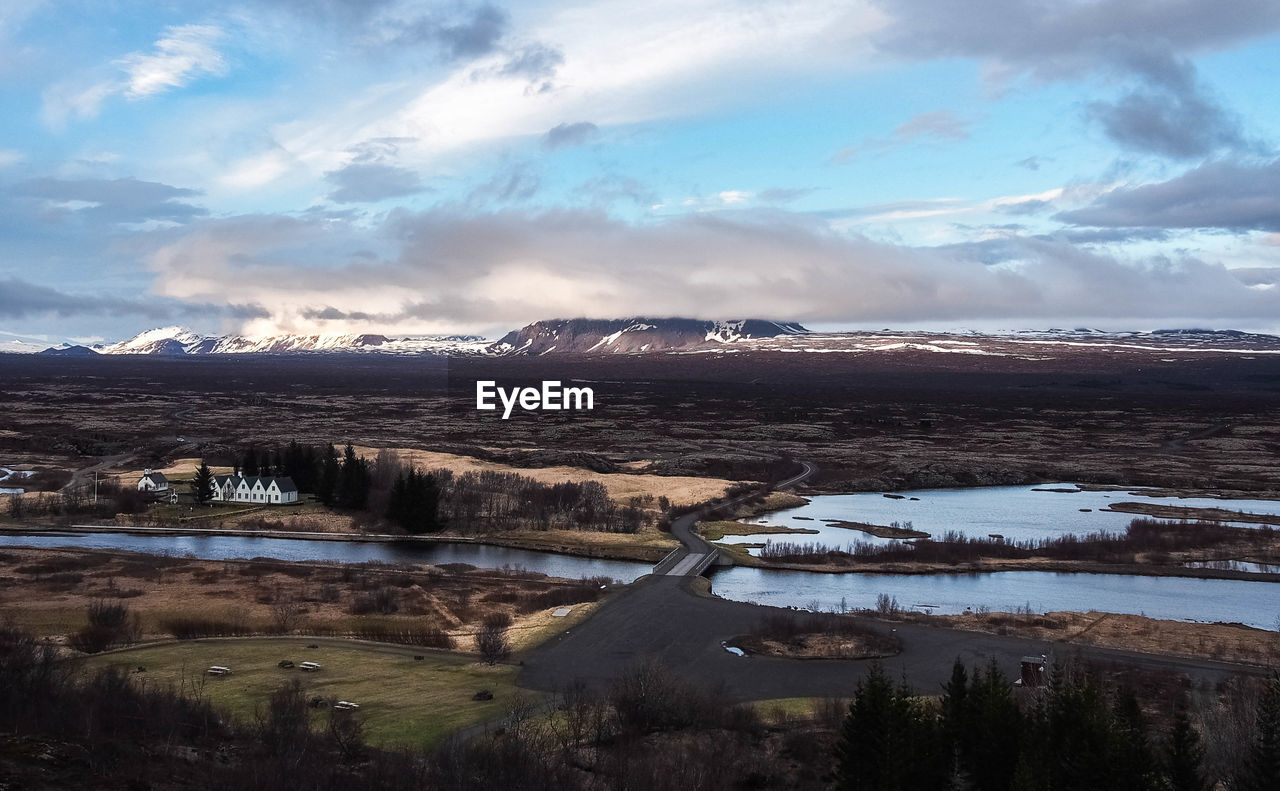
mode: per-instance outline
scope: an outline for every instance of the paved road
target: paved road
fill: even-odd
[[[701,592],[707,583],[688,573],[697,563],[691,560],[714,550],[692,531],[697,515],[689,515],[674,522],[671,532],[682,541],[682,548],[659,563],[654,572],[611,597],[589,619],[541,645],[525,659],[517,683],[533,689],[556,691],[577,678],[600,690],[638,660],[655,657],[688,681],[701,685],[723,684],[726,694],[733,700],[849,694],[870,663],[864,660],[794,660],[753,656],[742,658],[724,650],[724,642],[748,632],[767,615],[796,616],[793,611],[719,599]],[[1261,669],[1221,662],[1189,660],[960,631],[921,625],[883,623],[867,619],[867,624],[882,632],[893,630],[903,643],[902,653],[884,661],[894,677],[902,676],[920,691],[935,691],[949,677],[953,661],[958,657],[971,664],[995,658],[1008,673],[1016,676],[1021,656],[1043,654],[1061,659],[1078,654],[1096,661],[1130,662],[1155,669],[1171,669],[1213,682],[1241,672],[1261,674]],[[779,486],[791,486],[814,472],[808,464],[802,475]]]

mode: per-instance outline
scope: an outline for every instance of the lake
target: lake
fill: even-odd
[[[1184,507],[1211,508],[1280,515],[1280,500],[1153,497],[1142,488],[1119,491],[1085,491],[1071,483],[1041,485],[936,489],[899,492],[892,498],[876,493],[811,496],[809,504],[747,520],[753,523],[819,530],[818,534],[726,536],[721,543],[761,543],[765,541],[816,542],[839,548],[856,541],[887,543],[893,539],[879,539],[861,531],[827,525],[822,521],[829,519],[888,525],[893,522],[910,522],[913,527],[936,537],[952,529],[979,538],[998,533],[1009,540],[1030,540],[1103,531],[1123,532],[1136,515],[1103,510],[1114,502],[1135,501]]]
[[[218,560],[263,557],[282,560],[348,563],[368,562],[440,564],[463,563],[486,569],[519,569],[565,578],[607,577],[629,583],[652,570],[649,564],[583,557],[468,543],[398,541],[394,542],[342,541],[208,535],[191,536],[155,535],[102,532],[98,533],[49,533],[30,535],[0,533],[0,546],[57,547],[122,550],[174,556],[191,556],[202,559]]]
[[[928,611],[939,614],[957,614],[986,605],[993,611],[1011,611],[1028,605],[1033,612],[1092,610],[1139,615],[1162,619],[1208,622],[1235,622],[1275,631],[1280,613],[1280,583],[1175,577],[1017,571],[969,575],[831,574],[736,567],[717,571],[712,578],[712,593],[727,599],[776,606],[831,610],[874,608],[878,594],[884,593],[896,597],[901,608]]]

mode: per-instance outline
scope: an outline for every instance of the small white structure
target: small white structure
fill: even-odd
[[[298,490],[292,479],[287,476],[241,476],[237,470],[232,476],[214,476],[214,486],[212,500],[228,502],[262,504],[282,504],[298,502]]]
[[[170,489],[167,477],[162,473],[149,469],[145,469],[143,475],[139,481],[137,487],[138,491],[151,492],[166,492]]]
[[[317,663],[307,661],[309,662],[301,662],[298,666],[299,669],[304,672],[315,672],[321,669],[321,666]]]
[[[355,710],[360,708],[359,704],[353,702],[341,700],[334,704],[333,708],[337,710]]]
[[[206,672],[209,675],[222,676],[231,674],[231,670],[228,667],[215,665],[208,668]]]

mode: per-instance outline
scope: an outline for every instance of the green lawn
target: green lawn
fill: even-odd
[[[430,747],[455,730],[503,715],[515,691],[515,668],[508,666],[486,667],[462,656],[323,638],[228,638],[197,640],[138,647],[88,658],[89,668],[116,665],[132,671],[140,665],[147,671],[134,676],[147,684],[172,686],[187,692],[198,686],[215,706],[241,722],[252,723],[274,689],[295,678],[302,681],[308,697],[320,696],[332,701],[347,700],[359,703],[369,743],[385,747]],[[318,662],[323,668],[314,674],[276,667],[282,659]],[[232,668],[230,676],[206,676],[203,671],[213,664]],[[492,701],[472,701],[473,693],[486,688],[494,694]],[[424,661],[414,661],[415,653],[425,656]]]

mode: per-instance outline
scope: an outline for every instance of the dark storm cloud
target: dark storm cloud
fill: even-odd
[[[543,137],[542,144],[545,149],[552,150],[584,144],[598,133],[598,127],[593,123],[584,121],[573,123],[562,123],[549,130]]]
[[[1214,228],[1239,232],[1253,230],[1280,231],[1280,158],[1265,164],[1251,165],[1222,161],[1202,165],[1168,181],[1114,190],[1099,197],[1090,206],[1056,215],[1055,219],[1078,225],[1106,227]]]
[[[48,201],[54,204],[65,203],[83,203],[87,206],[59,207],[55,205],[45,214],[51,218],[66,214],[73,214],[94,221],[110,223],[137,223],[153,220],[184,222],[208,213],[204,208],[177,199],[200,195],[197,191],[132,178],[67,180],[48,177],[43,177],[20,182],[7,190],[15,197]]]
[[[371,162],[356,162],[334,171],[327,172],[324,177],[337,188],[327,196],[330,200],[340,203],[372,202],[390,198],[411,195],[423,192],[426,188],[417,174],[412,170],[383,163]]]

